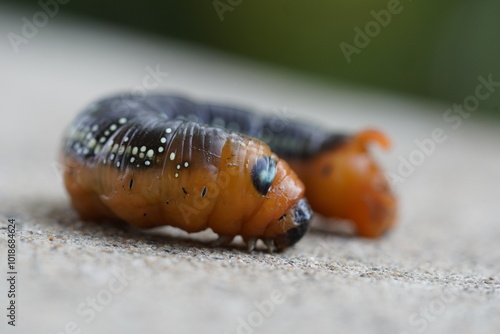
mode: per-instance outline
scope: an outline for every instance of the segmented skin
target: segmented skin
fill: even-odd
[[[243,113],[232,119],[226,116],[234,113],[215,110],[175,97],[152,96],[141,99],[114,97],[92,104],[73,121],[65,135],[62,159],[66,167],[64,177],[66,187],[78,212],[86,219],[119,219],[143,228],[169,224],[193,233],[209,228],[220,235],[232,237],[240,234],[246,241],[258,238],[274,242],[274,248],[283,249],[292,245],[302,237],[311,218],[311,211],[304,197],[304,186],[286,162],[273,153],[265,143],[241,133],[244,126],[251,131],[252,123],[245,124]]]

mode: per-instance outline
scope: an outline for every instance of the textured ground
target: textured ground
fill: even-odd
[[[170,41],[150,39],[140,35],[74,19],[60,13],[16,54],[3,39],[0,85],[2,96],[2,121],[0,125],[0,269],[6,273],[7,217],[16,217],[18,225],[18,327],[10,328],[2,312],[1,333],[130,333],[145,332],[192,333],[424,333],[498,333],[500,329],[500,214],[498,208],[500,174],[499,127],[479,121],[473,115],[455,130],[441,118],[449,106],[325,85],[272,68]],[[448,138],[396,187],[401,201],[399,227],[381,240],[363,240],[336,233],[324,233],[317,226],[295,247],[282,254],[246,253],[238,243],[232,248],[211,248],[200,242],[214,237],[208,233],[193,236],[168,228],[145,232],[120,225],[82,224],[70,207],[58,175],[57,154],[62,130],[85,104],[105,94],[142,85],[148,67],[170,73],[160,77],[156,91],[178,91],[202,99],[230,101],[264,110],[287,110],[293,116],[311,118],[333,128],[355,129],[374,124],[390,133],[396,144],[391,154],[376,152],[389,171],[397,173],[400,155],[407,160],[417,147],[414,141],[429,138],[434,128],[442,128]],[[0,32],[18,31],[22,24],[21,17],[34,12],[3,10],[0,16]],[[0,309],[7,307],[6,280],[0,280]]]

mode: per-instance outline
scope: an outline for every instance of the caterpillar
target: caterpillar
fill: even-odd
[[[163,96],[150,96],[139,100],[133,97],[115,96],[90,105],[70,124],[64,136],[61,159],[64,166],[63,178],[73,206],[84,220],[121,220],[143,229],[169,224],[189,232],[197,232],[209,228],[219,235],[216,245],[229,243],[239,234],[252,252],[258,239],[262,239],[270,251],[281,251],[295,244],[306,232],[313,213],[305,197],[304,185],[285,161],[272,152],[266,143],[237,131],[241,124],[228,124],[227,128],[220,126],[230,121],[231,109],[212,112],[209,107],[194,104],[182,98]]]
[[[110,218],[124,220],[136,226],[147,227],[169,224],[193,233],[209,227],[220,236],[217,244],[228,243],[238,234],[247,242],[249,249],[254,249],[256,238],[261,238],[270,249],[282,250],[296,243],[305,233],[312,216],[309,203],[313,210],[325,216],[350,220],[354,225],[358,234],[367,237],[378,237],[395,224],[397,201],[381,171],[368,149],[369,143],[374,142],[387,149],[391,146],[388,137],[376,130],[366,130],[354,135],[334,133],[327,129],[302,122],[270,116],[261,116],[242,109],[222,105],[200,104],[179,96],[155,95],[138,98],[122,95],[108,98],[93,104],[80,114],[70,126],[64,141],[63,162],[66,167],[64,181],[74,206],[83,217],[89,219]]]

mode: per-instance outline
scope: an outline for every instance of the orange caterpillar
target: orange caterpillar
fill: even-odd
[[[312,214],[304,193],[313,209],[324,216],[351,220],[358,234],[367,237],[378,237],[394,225],[397,203],[380,169],[368,151],[368,143],[375,142],[388,149],[391,143],[384,134],[375,130],[367,130],[353,136],[332,133],[328,130],[299,122],[284,121],[273,117],[264,117],[242,110],[224,106],[200,104],[175,96],[157,95],[136,100],[132,97],[112,97],[93,104],[77,117],[70,127],[64,141],[63,161],[66,166],[64,179],[74,207],[85,219],[111,219],[122,220],[136,226],[146,228],[169,224],[193,233],[208,228],[219,234],[219,243],[227,243],[240,234],[252,250],[258,237],[270,248],[281,250],[294,244],[305,234]]]

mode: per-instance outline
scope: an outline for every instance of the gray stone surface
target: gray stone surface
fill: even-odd
[[[498,207],[500,176],[499,125],[482,123],[473,115],[455,130],[441,118],[449,106],[379,93],[349,90],[341,86],[325,84],[256,63],[245,62],[201,48],[167,40],[153,39],[127,31],[72,18],[61,12],[16,54],[3,38],[0,86],[2,94],[2,120],[0,124],[0,265],[6,273],[7,217],[16,217],[18,225],[18,327],[8,327],[2,310],[0,333],[73,333],[72,325],[83,333],[424,333],[498,333],[500,329],[500,216]],[[81,222],[70,206],[57,172],[57,156],[63,129],[85,104],[105,94],[141,85],[149,66],[169,73],[154,91],[177,91],[201,99],[229,101],[265,110],[286,108],[293,115],[318,121],[333,128],[356,129],[374,125],[388,132],[396,143],[389,155],[375,150],[388,170],[396,174],[400,155],[408,158],[417,147],[413,141],[429,138],[434,128],[442,128],[447,136],[412,174],[395,186],[401,201],[399,227],[381,240],[357,239],[338,232],[324,232],[321,220],[297,246],[282,254],[246,253],[238,242],[231,248],[210,248],[204,242],[213,238],[209,232],[191,235],[169,228],[144,231],[113,224],[101,225]],[[33,10],[3,10],[0,16],[1,34],[21,30],[21,16],[33,16]],[[4,278],[0,284],[0,308],[5,311],[7,284]],[[96,297],[95,311],[89,306]]]

